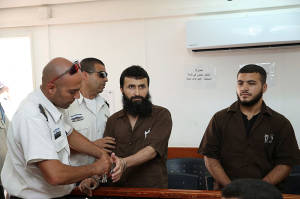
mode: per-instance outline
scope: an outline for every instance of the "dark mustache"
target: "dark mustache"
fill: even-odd
[[[143,99],[145,98],[141,96],[135,96],[131,98],[131,100],[138,99],[144,100]]]
[[[251,94],[248,92],[241,92],[241,94]]]

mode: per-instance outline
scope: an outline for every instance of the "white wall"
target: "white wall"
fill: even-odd
[[[276,110],[284,114],[292,123],[295,129],[300,144],[300,122],[298,118],[300,97],[297,79],[300,72],[300,47],[288,48],[239,50],[215,52],[195,53],[185,49],[185,22],[189,20],[207,17],[233,17],[250,13],[274,13],[289,12],[300,9],[300,0],[284,0],[271,1],[265,0],[242,1],[198,0],[124,0],[76,1],[62,1],[63,5],[58,1],[44,1],[43,5],[38,1],[31,0],[26,3],[2,4],[0,12],[0,37],[4,35],[29,34],[32,39],[33,61],[35,85],[39,86],[41,82],[41,72],[44,65],[53,57],[61,56],[73,60],[92,56],[102,59],[106,65],[109,75],[109,82],[106,89],[114,91],[116,111],[121,108],[121,95],[119,89],[119,76],[123,69],[134,64],[143,65],[151,77],[150,90],[154,103],[166,107],[171,111],[173,119],[173,129],[169,146],[198,146],[204,131],[212,115],[217,111],[230,105],[236,98],[235,91],[236,75],[239,64],[250,63],[276,62],[276,85],[268,90],[265,96],[266,103]],[[184,81],[185,68],[193,64],[216,67],[217,71],[216,89],[193,89],[185,86]]]

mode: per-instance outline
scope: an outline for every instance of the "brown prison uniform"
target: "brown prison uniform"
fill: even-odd
[[[151,146],[156,150],[157,154],[155,158],[140,165],[126,169],[120,180],[115,186],[130,187],[138,187],[161,188],[168,188],[168,181],[166,163],[168,146],[168,142],[172,127],[172,122],[170,112],[165,108],[153,105],[151,116],[144,118],[138,118],[137,122],[132,130],[129,120],[124,110],[122,110],[112,115],[107,121],[104,137],[109,136],[116,138],[116,147],[114,151],[117,156],[124,158],[136,153],[147,146]]]
[[[207,128],[200,144],[198,152],[208,157],[219,160],[229,178],[232,180],[239,178],[263,178],[277,165],[281,164],[293,166],[299,156],[299,150],[293,129],[288,119],[266,106],[263,101],[262,109],[248,135],[244,124],[238,102],[234,102],[231,106],[216,113],[211,120]]]

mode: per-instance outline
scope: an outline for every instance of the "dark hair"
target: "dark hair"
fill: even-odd
[[[264,83],[265,85],[267,76],[265,69],[263,67],[253,64],[249,64],[244,66],[243,66],[239,71],[237,75],[237,76],[241,73],[259,73],[261,78],[260,78],[263,85]]]
[[[87,58],[83,59],[80,63],[82,72],[83,71],[93,71],[95,70],[94,65],[96,64],[100,64],[104,66],[105,66],[103,62],[100,60],[99,59],[90,57],[91,58]]]
[[[120,77],[120,88],[123,88],[124,84],[124,81],[125,77],[132,77],[136,79],[140,79],[147,78],[147,82],[149,87],[150,81],[148,74],[142,67],[137,65],[132,65],[134,66],[131,66],[125,69],[122,73]]]
[[[274,186],[270,184],[259,179],[237,179],[239,180],[235,180],[225,187],[222,191],[222,197],[227,198],[236,197],[240,199],[282,199],[282,195],[280,191]]]

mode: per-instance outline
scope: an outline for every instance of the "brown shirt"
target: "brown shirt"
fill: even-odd
[[[290,123],[284,116],[274,111],[263,103],[261,112],[258,116],[247,137],[247,135],[245,126],[242,118],[242,114],[239,108],[239,104],[236,102],[228,108],[220,111],[215,114],[211,120],[207,128],[200,144],[198,152],[208,157],[218,159],[226,172],[230,179],[243,178],[262,178],[268,174],[276,165],[283,164],[293,166],[299,155],[299,150],[292,125]]]
[[[104,136],[110,136],[116,138],[116,148],[114,151],[118,157],[127,157],[136,153],[147,146],[151,146],[157,151],[157,156],[153,159],[140,165],[133,167],[127,169],[118,183],[117,186],[130,187],[140,187],[163,188],[167,188],[168,182],[166,164],[168,146],[168,142],[172,127],[172,122],[170,112],[165,108],[153,105],[152,109],[152,113],[149,117],[143,118],[138,118],[137,122],[132,130],[129,120],[125,112],[122,110],[112,115],[107,122]]]

